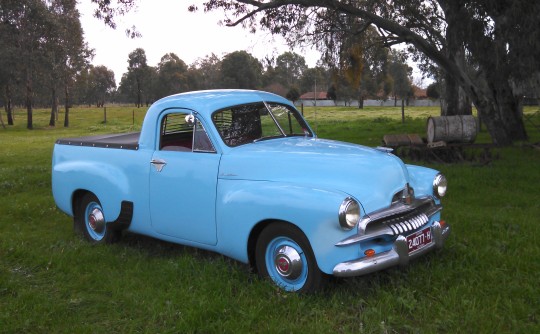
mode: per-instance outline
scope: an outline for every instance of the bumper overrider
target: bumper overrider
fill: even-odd
[[[364,275],[395,266],[406,266],[410,260],[421,256],[433,250],[442,248],[450,232],[450,226],[442,221],[435,221],[428,227],[431,216],[442,210],[442,206],[436,203],[430,198],[414,199],[412,204],[398,204],[386,209],[371,213],[361,221],[358,227],[358,234],[340,242],[335,246],[347,246],[382,237],[397,236],[393,243],[392,248],[388,251],[337,264],[332,271],[335,277],[348,277]],[[410,251],[408,243],[407,236],[428,229],[431,234],[431,242],[418,249]]]

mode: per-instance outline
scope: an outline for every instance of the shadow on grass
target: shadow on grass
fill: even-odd
[[[363,276],[344,278],[329,276],[328,282],[322,290],[311,294],[324,299],[331,299],[343,295],[360,295],[367,300],[376,296],[382,290],[390,290],[409,285],[410,281],[415,279],[415,273],[419,270],[423,272],[429,271],[432,266],[447,266],[451,264],[439,264],[441,254],[445,250],[433,252],[413,261],[406,267],[395,267]],[[116,246],[139,253],[145,257],[171,260],[186,256],[190,257],[191,261],[198,262],[203,267],[217,263],[227,271],[236,271],[247,279],[246,284],[257,282],[264,282],[273,288],[276,294],[284,294],[270,280],[260,278],[251,266],[215,252],[165,241],[146,236],[126,232]],[[448,261],[457,261],[457,259],[450,260],[453,256],[442,256]]]

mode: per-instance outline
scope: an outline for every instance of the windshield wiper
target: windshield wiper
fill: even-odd
[[[283,138],[287,136],[284,135],[277,135],[273,136],[269,136],[263,137],[256,139],[253,140],[253,144],[254,143],[267,140],[279,138]]]
[[[312,136],[309,132],[303,134],[295,133],[287,135],[287,137],[312,137]]]

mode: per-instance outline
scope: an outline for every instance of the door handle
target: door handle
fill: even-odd
[[[152,159],[150,162],[156,169],[157,172],[161,172],[165,165],[167,164],[165,160],[161,159]]]

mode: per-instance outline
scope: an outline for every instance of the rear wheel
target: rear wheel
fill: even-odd
[[[268,226],[261,233],[257,241],[256,248],[256,265],[259,275],[263,277],[270,277],[275,284],[287,291],[310,292],[315,291],[321,288],[325,281],[325,275],[319,270],[312,250],[308,240],[301,230],[294,226],[286,223],[279,222]]]
[[[74,224],[75,230],[83,234],[85,239],[93,243],[104,243],[102,242],[110,243],[118,241],[121,235],[121,231],[115,230],[111,228],[107,225],[102,207],[97,197],[91,193],[86,193],[81,199],[77,205],[74,220]]]

